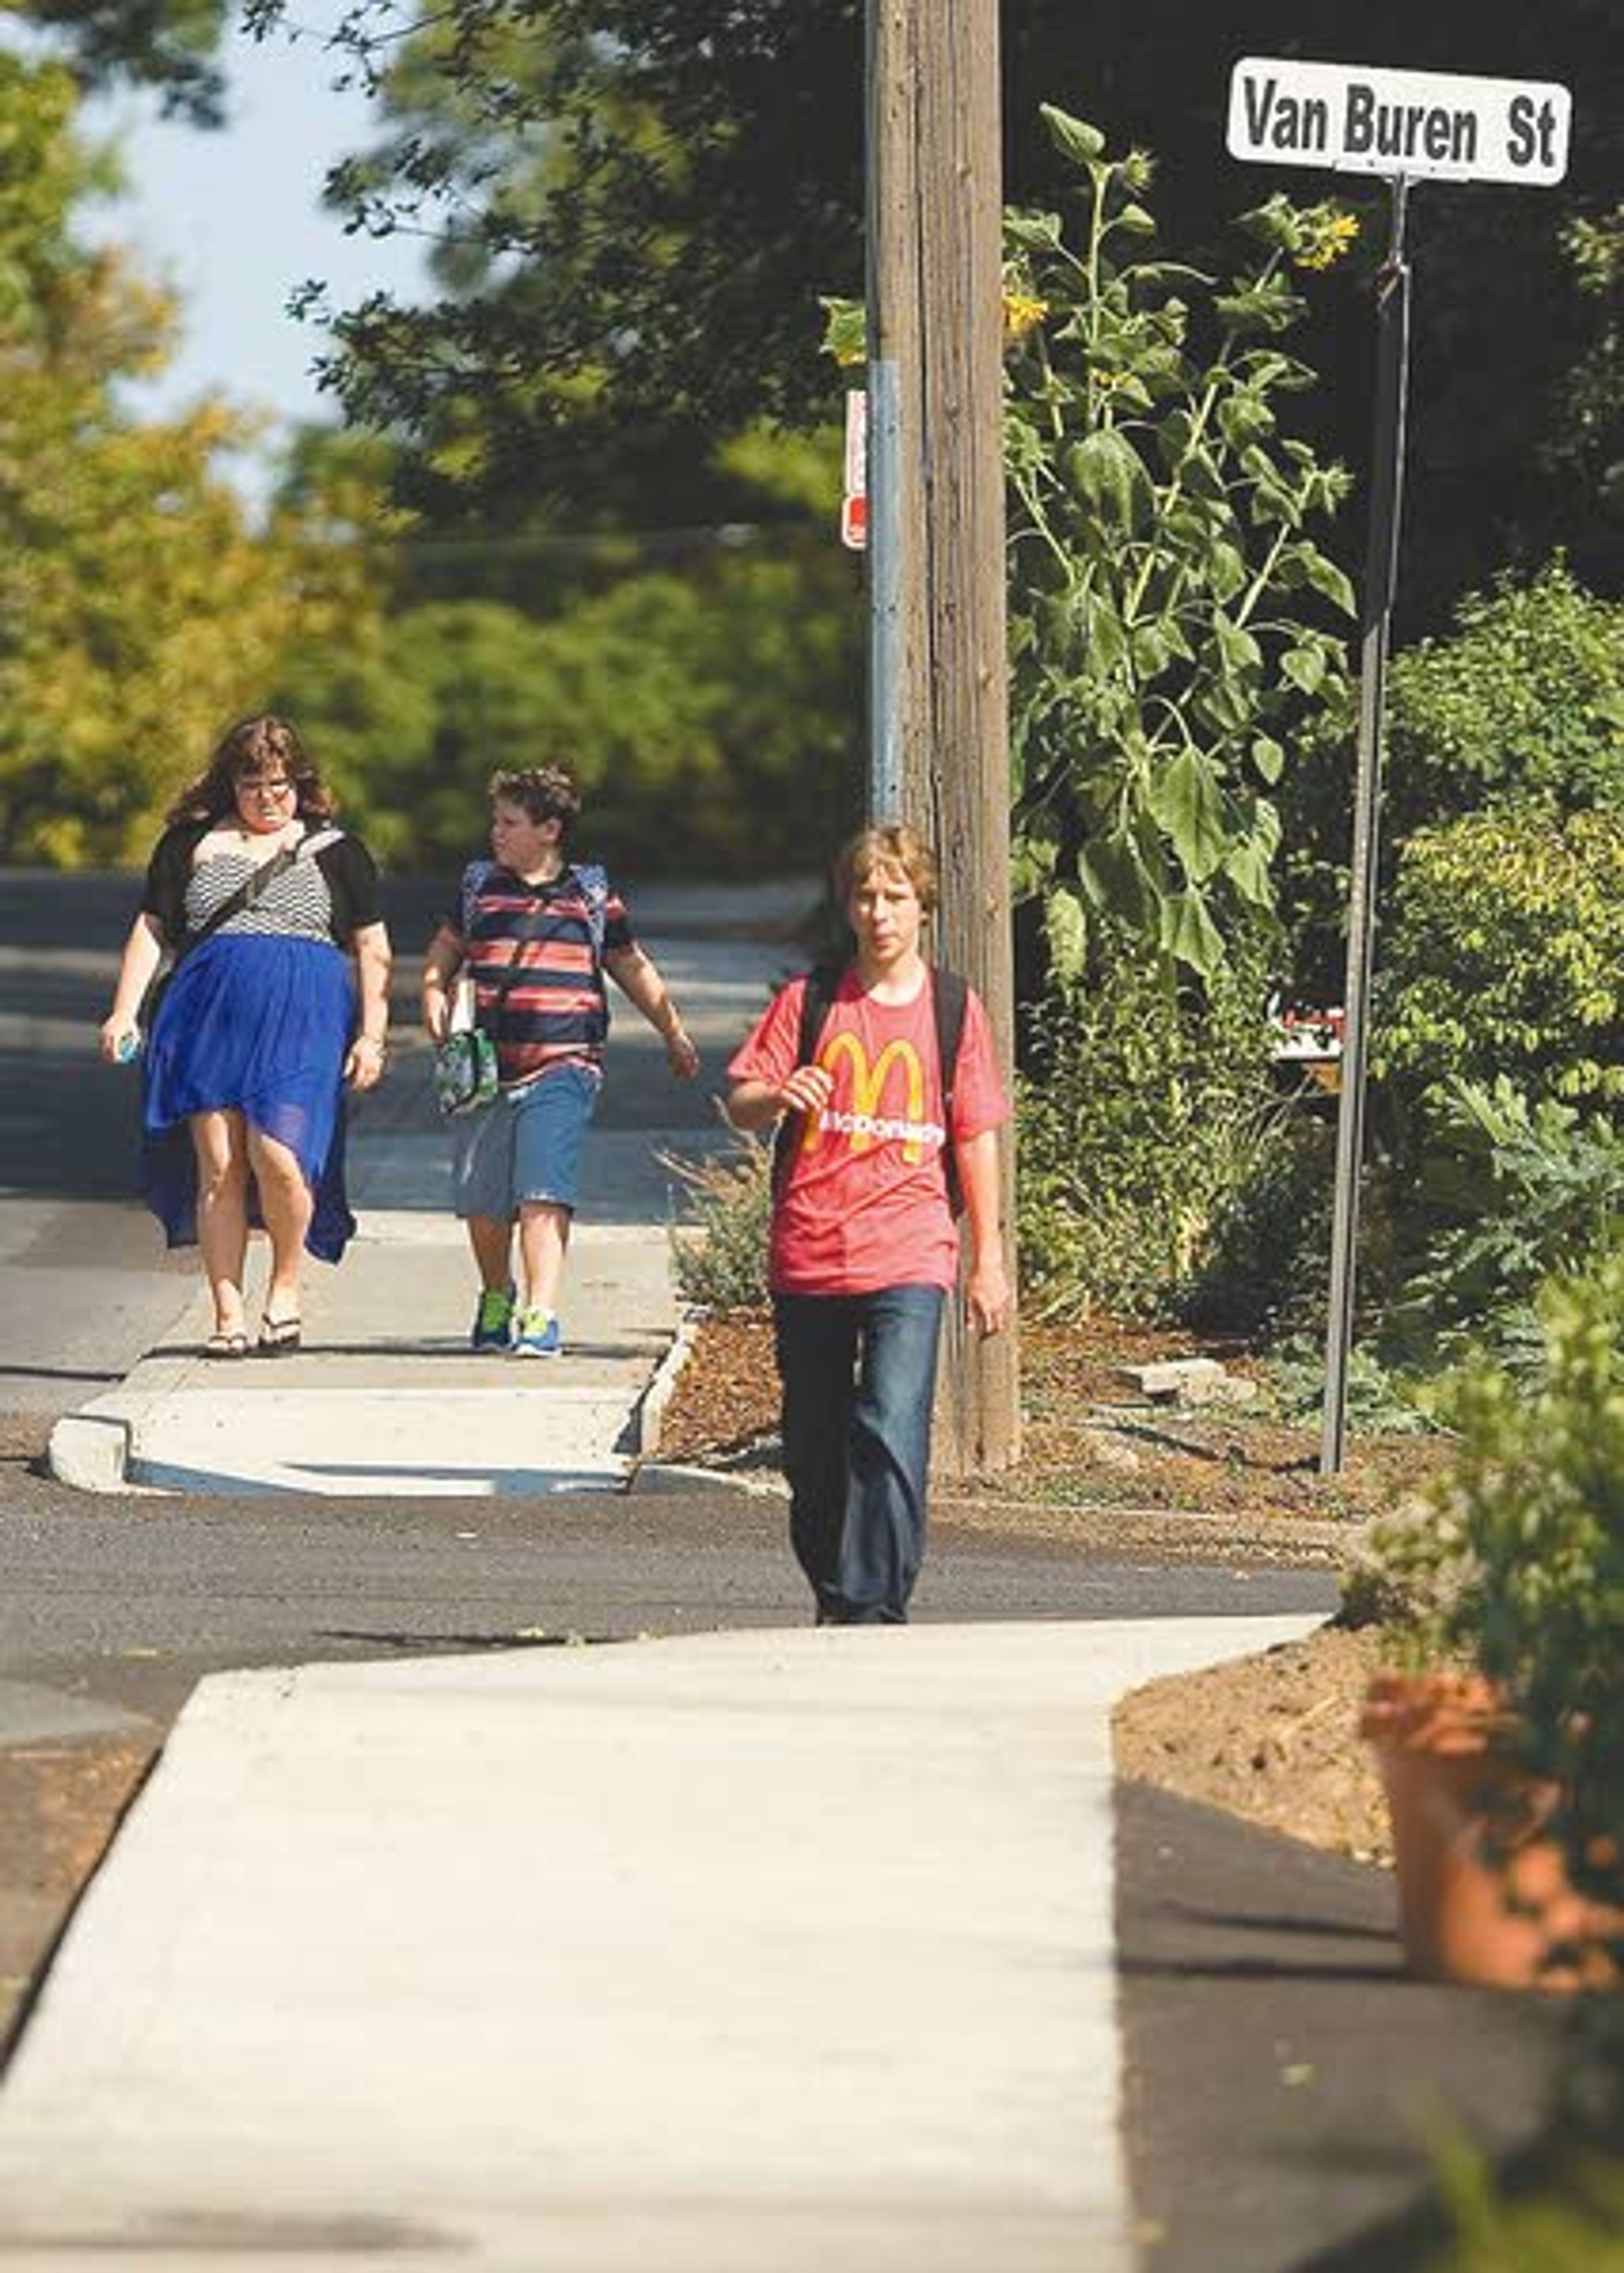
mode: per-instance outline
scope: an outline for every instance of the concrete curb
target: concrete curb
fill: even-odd
[[[655,1455],[659,1450],[662,1417],[692,1352],[700,1320],[698,1311],[685,1310],[672,1339],[636,1407],[632,1424],[633,1437],[632,1451],[640,1455]]]
[[[137,1493],[152,1489],[130,1479],[129,1470],[139,1423],[160,1402],[174,1393],[203,1361],[188,1350],[167,1356],[146,1354],[121,1385],[56,1421],[48,1440],[47,1462],[54,1480],[94,1495]],[[207,1300],[193,1289],[161,1339],[158,1347],[201,1339],[209,1328]]]
[[[52,1479],[73,1489],[94,1494],[116,1494],[124,1490],[131,1434],[130,1420],[121,1412],[98,1413],[93,1406],[56,1420],[48,1441],[47,1461]]]
[[[789,1489],[781,1478],[751,1476],[688,1464],[654,1460],[636,1465],[627,1480],[625,1489],[630,1492],[644,1492],[653,1495],[673,1495],[702,1491],[731,1493],[742,1498],[766,1498],[788,1502]]]

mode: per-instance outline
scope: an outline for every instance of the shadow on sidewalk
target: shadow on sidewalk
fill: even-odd
[[[1140,1784],[1118,1791],[1118,1915],[1128,2146],[1145,2273],[1400,2273],[1446,2231],[1433,2194],[1437,2155],[1446,2140],[1465,2135],[1493,2162],[1509,2165],[1534,2151],[1545,2124],[1566,2024],[1565,1999],[1421,1984],[1403,1972],[1396,1936],[1396,1896],[1391,1876]]]

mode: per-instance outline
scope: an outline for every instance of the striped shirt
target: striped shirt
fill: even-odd
[[[585,887],[571,866],[550,882],[531,885],[498,865],[479,881],[466,920],[461,904],[445,918],[445,928],[460,942],[475,987],[477,1024],[496,1040],[500,1079],[505,1087],[521,1085],[558,1063],[601,1062],[610,1024],[602,954],[595,944],[595,911]],[[635,944],[625,903],[611,885],[601,908],[602,952],[614,953]]]

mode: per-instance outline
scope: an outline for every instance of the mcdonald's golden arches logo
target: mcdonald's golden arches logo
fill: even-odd
[[[902,1141],[903,1159],[911,1166],[924,1159],[926,1147],[939,1150],[947,1138],[943,1128],[924,1119],[925,1078],[919,1054],[911,1043],[900,1038],[888,1042],[871,1066],[861,1038],[849,1030],[833,1036],[819,1051],[818,1061],[838,1083],[841,1061],[849,1062],[850,1105],[843,1108],[833,1102],[816,1116],[808,1116],[802,1150],[808,1150],[825,1134],[849,1136],[852,1152],[865,1152],[875,1141]],[[906,1111],[901,1115],[882,1114],[887,1084],[894,1066],[902,1069]]]

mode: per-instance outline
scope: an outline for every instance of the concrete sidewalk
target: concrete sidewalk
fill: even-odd
[[[834,2262],[875,2273],[1125,2273],[1134,2262],[1119,2130],[1109,1708],[1130,1685],[1305,1632],[1310,1619],[1241,1619],[748,1633],[574,1650],[218,1677],[201,1684],[77,1917],[0,2097],[0,2264],[48,2273],[88,2273],[116,2251],[193,2268],[335,2268],[356,2255],[534,2273],[823,2273]]]
[[[199,1354],[212,1320],[206,1295],[196,1291],[168,1334],[119,1385],[56,1423],[50,1439],[50,1466],[59,1480],[91,1492],[151,1489],[192,1493],[296,1492],[308,1496],[468,1496],[623,1489],[647,1438],[646,1399],[677,1347],[681,1316],[670,1277],[668,1235],[660,1223],[584,1222],[572,1243],[565,1291],[566,1354],[560,1361],[525,1362],[469,1351],[467,1336],[476,1282],[461,1229],[445,1207],[380,1208],[367,1203],[367,1182],[420,1166],[425,1186],[445,1181],[442,1138],[380,1137],[357,1143],[356,1202],[362,1227],[341,1267],[307,1273],[303,1347],[292,1358],[219,1365]],[[647,1138],[599,1137],[600,1167],[622,1147],[647,1159]]]

